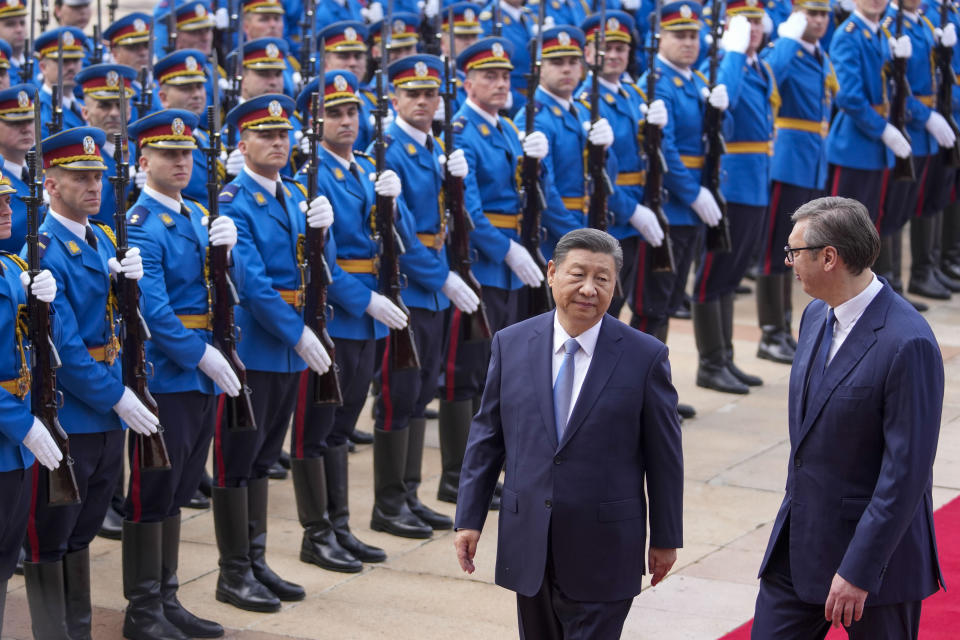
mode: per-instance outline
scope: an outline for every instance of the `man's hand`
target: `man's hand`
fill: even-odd
[[[475,566],[473,562],[481,532],[479,530],[465,529],[457,531],[454,543],[458,561],[462,570],[471,575],[475,570]]]
[[[655,586],[665,577],[677,560],[677,550],[651,547],[648,554],[648,568],[652,577],[651,586]]]
[[[868,592],[852,584],[839,575],[835,573],[825,605],[825,619],[832,622],[832,627],[849,627],[852,623],[861,619]]]

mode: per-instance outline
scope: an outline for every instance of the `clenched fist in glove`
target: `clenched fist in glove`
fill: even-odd
[[[601,118],[591,125],[588,121],[583,123],[583,127],[588,133],[588,141],[595,146],[601,146],[605,149],[612,145],[614,138],[614,133],[608,121],[604,118]]]
[[[241,384],[232,367],[220,351],[211,345],[207,344],[203,355],[197,367],[230,397],[237,397],[241,389]]]
[[[903,35],[898,38],[890,37],[888,41],[892,57],[903,59],[909,59],[912,55],[912,43],[908,35]]]
[[[668,122],[668,113],[663,99],[655,99],[649,106],[645,103],[641,103],[640,108],[641,113],[644,114],[646,121],[651,124],[660,128],[664,128]]]
[[[476,294],[457,273],[451,271],[443,285],[441,290],[461,312],[468,313],[472,313],[476,311],[479,306],[479,299]]]
[[[664,238],[664,234],[656,215],[652,210],[641,204],[637,204],[634,212],[629,220],[630,224],[643,235],[648,244],[654,247],[659,247],[662,243]]]
[[[751,34],[751,27],[749,22],[745,16],[741,15],[735,15],[729,21],[720,41],[720,47],[728,52],[745,54],[749,47]]]
[[[108,258],[108,266],[111,272],[115,274],[123,273],[123,277],[129,280],[140,280],[144,275],[141,255],[139,247],[132,247],[127,249],[123,259],[119,261],[114,257]]]
[[[715,227],[723,216],[716,201],[710,191],[701,186],[698,196],[691,205],[691,207],[702,221],[711,227]]]
[[[401,181],[397,174],[391,170],[386,170],[381,173],[375,184],[375,192],[381,196],[395,198],[399,196],[401,192]]]
[[[897,158],[906,158],[910,156],[912,152],[911,145],[900,131],[892,125],[887,123],[881,137],[882,141],[894,154]]]
[[[329,228],[334,223],[334,212],[331,204],[325,196],[321,195],[316,197],[308,206],[306,202],[300,202],[300,209],[306,214],[307,225],[312,228]]]
[[[947,26],[942,29],[938,27],[935,30],[935,34],[940,45],[944,47],[951,48],[955,46],[957,42],[957,35],[955,25],[948,22]]]
[[[542,159],[547,155],[549,148],[548,142],[546,137],[541,131],[534,131],[528,137],[521,133],[520,138],[522,145],[524,155],[538,159]]]
[[[244,158],[239,149],[234,149],[227,158],[225,164],[225,170],[228,175],[238,176],[242,170],[244,165]]]
[[[135,392],[128,387],[124,387],[124,392],[119,401],[114,405],[113,409],[125,424],[136,433],[143,435],[150,435],[156,433],[159,422],[157,416],[141,402]]]
[[[378,321],[384,324],[391,329],[402,329],[407,325],[408,319],[406,314],[388,298],[376,292],[372,292],[370,301],[365,311],[369,315]]]
[[[310,369],[321,375],[325,373],[329,368],[331,364],[331,360],[329,355],[316,335],[309,327],[304,327],[303,332],[295,348],[296,353],[305,361]]]
[[[511,239],[508,251],[505,257],[505,261],[509,267],[526,286],[535,287],[540,285],[543,280],[543,274],[541,270],[525,247],[516,242]]]
[[[447,157],[440,156],[440,163],[446,165],[447,172],[453,177],[462,178],[468,176],[468,164],[462,149],[457,149]]]
[[[228,251],[232,249],[237,243],[237,230],[234,222],[229,216],[219,215],[214,221],[212,226],[208,232],[208,238],[210,246],[226,246]],[[200,223],[205,227],[209,225],[209,220],[207,216],[203,216]]]
[[[57,290],[57,284],[55,279],[49,270],[45,269],[38,273],[31,287],[31,278],[28,272],[25,271],[20,274],[20,280],[25,292],[29,290],[40,301],[46,303],[53,303]]]
[[[729,98],[726,86],[723,84],[718,84],[712,90],[708,90],[705,86],[702,90],[703,95],[710,105],[711,106],[721,111],[725,111],[729,106]]]
[[[51,470],[56,469],[63,457],[63,455],[59,448],[43,424],[34,416],[34,421],[32,426],[24,438],[22,442],[34,455],[41,465]]]

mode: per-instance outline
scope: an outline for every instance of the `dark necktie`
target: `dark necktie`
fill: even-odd
[[[286,209],[285,203],[285,199],[283,190],[282,183],[278,182],[276,185],[275,195],[277,200],[280,204],[283,209]]]
[[[186,208],[185,204],[181,203],[180,206],[180,213],[184,216],[189,219],[190,217],[190,213],[188,209]]]
[[[814,56],[816,60],[819,65],[822,65],[823,60],[821,52],[819,48],[820,47],[815,47],[814,54]]]
[[[23,166],[21,170],[21,180],[25,183],[29,183],[30,180],[30,176],[29,171],[27,166]]]
[[[356,180],[360,183],[360,175],[359,168],[356,162],[350,162],[349,170]]]
[[[87,226],[85,229],[85,239],[88,245],[90,245],[95,251],[98,245],[98,241],[91,227]]]
[[[831,347],[836,317],[833,308],[829,309],[819,344],[819,348],[808,373],[804,412],[808,410],[812,399],[816,393],[825,373],[828,363],[828,357]]]
[[[427,135],[425,142],[425,147],[428,151],[432,153],[433,151],[434,146],[433,141],[430,135]]]
[[[71,102],[69,109],[78,117],[79,120],[86,122],[83,117],[82,112],[76,100]]]
[[[562,361],[554,387],[554,406],[558,444],[561,440],[567,425],[572,400],[575,372],[575,355],[581,346],[575,338],[569,338],[564,344],[564,352]]]

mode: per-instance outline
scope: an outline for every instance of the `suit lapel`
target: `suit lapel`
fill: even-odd
[[[556,428],[556,422],[553,405],[552,367],[553,323],[554,314],[546,314],[528,344],[528,356],[527,360],[531,365],[530,369],[533,380],[533,387],[542,420],[542,424],[547,433],[548,440],[555,450],[558,446]]]

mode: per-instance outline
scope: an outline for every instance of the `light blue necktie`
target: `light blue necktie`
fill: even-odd
[[[575,370],[574,356],[581,346],[575,338],[570,338],[564,344],[564,353],[561,365],[553,388],[555,416],[558,444],[561,440],[567,424],[572,399]]]

